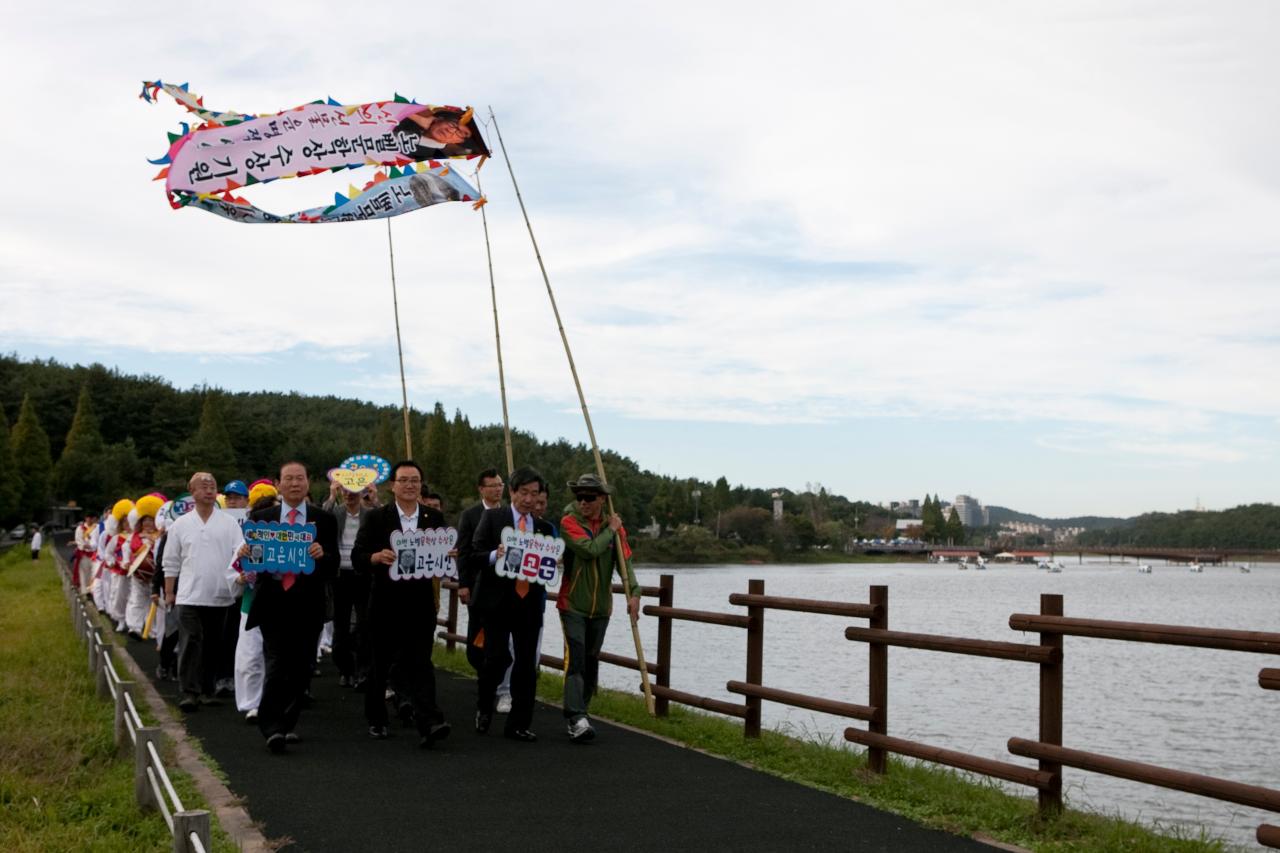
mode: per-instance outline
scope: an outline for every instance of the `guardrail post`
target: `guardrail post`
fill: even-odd
[[[135,686],[135,681],[120,681],[117,685],[117,690],[114,703],[114,719],[113,732],[115,744],[120,752],[125,753],[129,745],[128,732],[126,725],[127,704],[126,698]]]
[[[868,722],[868,730],[874,734],[887,735],[888,673],[888,648],[885,643],[868,643],[869,663],[869,705],[876,709],[875,718]],[[870,588],[869,603],[880,608],[879,614],[868,621],[871,629],[888,630],[888,586],[873,584]],[[887,750],[869,746],[867,756],[868,768],[871,772],[884,775],[887,771]]]
[[[97,644],[99,652],[99,658],[97,668],[97,693],[100,698],[105,699],[110,698],[111,693],[108,678],[109,647],[101,643],[95,632],[95,639],[98,640]]]
[[[762,685],[764,626],[764,607],[757,605],[750,605],[747,610],[748,619],[747,638],[746,683],[756,686]],[[746,714],[744,721],[744,736],[752,738],[759,738],[761,729],[762,698],[749,696],[745,698]],[[765,595],[765,580],[749,580],[749,595]]]
[[[456,635],[458,626],[459,602],[459,590],[455,588],[450,590],[446,621],[446,630],[449,635]],[[453,653],[457,643],[451,638],[446,638],[446,650]],[[360,628],[363,632],[364,627]]]
[[[99,659],[95,641],[96,637],[96,633],[91,621],[85,631],[85,637],[87,645],[88,661],[89,671],[96,677],[98,670]]]
[[[1058,663],[1040,663],[1039,694],[1039,742],[1062,746],[1063,716],[1063,667],[1060,654]],[[1040,760],[1038,769],[1055,775],[1055,783],[1050,787],[1038,791],[1038,806],[1040,815],[1047,817],[1062,811],[1062,769],[1061,764]],[[1059,594],[1041,594],[1041,616],[1063,616],[1063,597]],[[1062,633],[1040,632],[1040,646],[1062,650],[1064,646]]]
[[[668,616],[662,616],[658,618],[657,643],[657,667],[656,682],[659,687],[670,688],[671,649],[672,639],[672,619]],[[660,580],[659,605],[663,607],[673,607],[674,576],[670,574],[662,574]],[[669,699],[660,696],[655,698],[655,715],[660,718],[669,716]]]
[[[136,733],[136,738],[134,755],[135,761],[134,773],[135,799],[140,809],[144,810],[156,808],[151,787],[146,772],[149,761],[148,744],[155,744],[158,750],[160,743],[161,728],[157,726],[139,728]]]
[[[210,848],[210,813],[206,810],[190,810],[174,813],[174,840],[173,849],[174,853],[194,853],[195,849],[189,840],[189,835],[194,832],[199,838],[203,847],[207,852]]]

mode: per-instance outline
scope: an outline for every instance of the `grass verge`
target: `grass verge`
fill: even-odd
[[[865,752],[846,743],[821,742],[766,730],[758,740],[744,739],[740,723],[672,703],[668,718],[650,718],[641,697],[619,691],[601,690],[592,701],[593,716],[622,723],[798,783],[854,799],[911,819],[924,825],[966,835],[981,833],[1000,841],[1047,853],[1083,851],[1123,851],[1127,853],[1222,853],[1233,848],[1207,836],[1193,837],[1181,827],[1170,827],[1166,835],[1123,818],[1068,809],[1054,820],[1040,820],[1034,800],[1011,795],[989,781],[935,765],[890,757],[889,773],[882,777],[867,772]],[[469,676],[475,675],[461,650],[450,652],[438,646],[434,659],[438,667]],[[540,699],[559,704],[564,679],[554,672],[542,671],[537,684]]]
[[[118,757],[112,737],[112,705],[97,698],[84,647],[73,634],[68,606],[48,547],[34,563],[28,549],[11,549],[0,557],[0,715],[0,849],[9,853],[62,850],[122,851],[172,850],[172,839],[159,812],[141,812],[134,798],[132,760]],[[185,808],[204,808],[190,778],[166,765]],[[237,848],[213,820],[213,849],[230,852]]]

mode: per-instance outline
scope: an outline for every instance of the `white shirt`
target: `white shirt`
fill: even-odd
[[[345,513],[345,521],[340,535],[339,548],[340,563],[339,568],[343,570],[350,570],[354,568],[350,556],[360,525],[360,512],[358,508],[355,514]]]
[[[43,541],[43,537],[41,532],[38,528],[33,535],[31,545],[32,550],[38,550],[42,547]]]
[[[201,519],[197,510],[192,510],[175,521],[167,528],[167,539],[163,557],[164,577],[181,577],[177,591],[176,603],[180,605],[211,606],[226,606],[233,603],[234,598],[223,579],[228,563],[244,541],[239,523],[229,515],[214,508],[207,521]]]
[[[397,502],[396,505],[400,520],[402,533],[418,529],[418,521],[420,513],[420,505],[415,502],[413,514],[409,515],[405,514]]]
[[[296,509],[298,513],[296,520],[292,523],[299,524],[307,524],[307,509],[305,501],[296,507],[291,507],[282,501],[280,508],[280,519],[281,523],[289,523],[288,515],[291,509]]]

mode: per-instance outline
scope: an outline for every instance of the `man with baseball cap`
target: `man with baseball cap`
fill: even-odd
[[[639,614],[640,589],[630,565],[630,551],[620,516],[615,513],[604,516],[605,496],[612,493],[611,487],[594,474],[587,473],[567,483],[574,496],[574,503],[567,507],[560,525],[560,537],[565,541],[564,570],[557,602],[566,645],[563,712],[568,722],[568,734],[575,743],[591,740],[595,733],[588,719],[588,707],[596,688],[599,657],[613,604],[611,587],[616,561],[616,548],[621,548],[627,560],[617,568],[627,592],[629,617],[634,620]]]

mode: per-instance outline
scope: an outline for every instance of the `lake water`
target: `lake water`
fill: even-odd
[[[1036,644],[1038,636],[1009,629],[1010,613],[1038,613],[1041,593],[1062,593],[1066,616],[1280,632],[1280,567],[1262,565],[1245,574],[1232,567],[1206,567],[1202,575],[1156,562],[1152,575],[1139,574],[1134,564],[1068,561],[1065,571],[1056,575],[1027,566],[996,565],[985,571],[961,571],[953,564],[878,564],[637,568],[641,583],[656,586],[660,573],[675,575],[675,607],[742,613],[727,603],[730,592],[746,592],[749,578],[764,579],[767,594],[866,603],[870,584],[889,586],[890,629]],[[1280,781],[1280,695],[1257,686],[1259,669],[1280,666],[1278,656],[1066,637],[1064,664],[1064,746],[1275,788]],[[1029,766],[1035,762],[1009,755],[1005,744],[1010,736],[1038,739],[1038,673],[1036,665],[893,647],[889,651],[889,734]],[[867,647],[842,638],[845,625],[867,625],[864,620],[767,610],[763,683],[768,686],[861,704],[867,703]],[[1065,768],[1064,793],[1070,805],[1167,825],[1203,826],[1231,842],[1258,849],[1253,837],[1259,822],[1280,823],[1275,814]],[[672,687],[738,703],[743,698],[725,691],[725,681],[745,678],[745,630],[677,621],[673,628]],[[764,725],[800,736],[842,742],[843,728],[864,723],[764,702]],[[624,620],[614,617],[605,650],[633,657],[635,648]],[[637,692],[640,677],[633,671],[602,664],[602,685]],[[558,655],[563,646],[559,624],[549,607],[543,651]],[[656,618],[642,617],[641,631],[647,659],[656,658]]]

